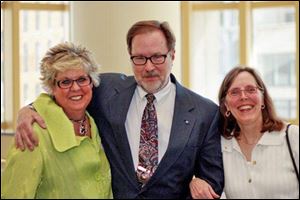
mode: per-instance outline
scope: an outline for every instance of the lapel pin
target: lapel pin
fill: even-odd
[[[190,122],[188,120],[184,120],[186,125],[188,125]]]

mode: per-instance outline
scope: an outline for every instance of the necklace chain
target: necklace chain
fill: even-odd
[[[85,115],[83,119],[80,120],[76,120],[70,119],[71,121],[79,124],[79,135],[81,136],[85,136],[87,132],[86,122],[87,116]]]

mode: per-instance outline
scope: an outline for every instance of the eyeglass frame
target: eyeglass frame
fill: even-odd
[[[225,93],[228,94],[230,97],[235,98],[240,97],[242,96],[242,92],[245,92],[243,93],[247,96],[249,96],[253,94],[257,94],[258,89],[259,90],[263,93],[264,93],[264,89],[262,87],[256,86],[247,86],[243,89],[239,88],[234,88],[230,90],[229,90]],[[236,95],[232,95],[232,90],[238,90],[238,94]],[[248,91],[251,89],[255,89],[255,91],[251,92]]]
[[[73,85],[75,81],[79,87],[84,87],[90,85],[92,82],[92,78],[89,76],[80,76],[79,78],[75,79],[68,79],[68,78],[61,80],[54,79],[54,82],[55,80],[57,86],[62,89],[70,89]],[[65,80],[72,81],[70,85],[71,86],[65,87],[61,87],[61,82],[63,81],[67,81]],[[88,84],[80,85],[83,84],[78,81],[83,78],[83,77],[88,79]]]
[[[155,65],[155,64],[157,65],[165,63],[166,59],[168,55],[171,50],[170,50],[165,54],[160,54],[162,55],[156,54],[155,54],[149,57],[143,56],[131,56],[130,59],[132,60],[133,64],[137,65],[138,66],[145,65],[148,61],[148,60],[152,61],[150,62]],[[138,58],[136,57],[144,58],[145,60],[146,61],[142,64],[137,64],[134,62],[134,58]],[[154,63],[152,59],[154,57],[159,57],[157,56],[161,56],[163,57],[163,61],[160,63]]]

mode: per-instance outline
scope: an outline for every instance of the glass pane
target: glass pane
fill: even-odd
[[[265,8],[261,9],[255,9],[253,12],[253,59],[253,65],[259,69],[274,101],[275,106],[279,116],[283,117],[286,119],[295,119],[296,117],[295,107],[296,103],[296,87],[295,64],[296,48],[295,25],[294,19],[295,15],[293,8]]]
[[[21,61],[20,70],[20,98],[21,106],[27,105],[31,102],[43,91],[41,87],[40,78],[39,64],[42,58],[46,52],[51,46],[69,39],[69,33],[68,12],[56,11],[21,11],[20,14],[20,63]]]
[[[239,63],[239,35],[238,12],[233,10],[228,10],[224,11],[194,12],[192,16],[191,35],[191,64],[190,77],[191,89],[196,92],[209,98],[217,103],[218,90],[225,75],[231,68]]]
[[[292,100],[275,100],[274,102],[275,108],[276,106],[277,111],[280,116],[285,118],[288,119],[290,115],[291,116],[296,115],[296,102]]]

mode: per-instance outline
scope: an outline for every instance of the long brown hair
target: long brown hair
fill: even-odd
[[[225,100],[228,90],[232,84],[235,78],[242,72],[247,72],[251,74],[255,79],[258,86],[263,92],[263,96],[265,108],[262,111],[263,122],[261,132],[270,131],[280,131],[283,127],[283,121],[277,117],[273,103],[268,91],[264,83],[258,73],[252,68],[245,66],[237,66],[230,71],[225,77],[221,85],[218,96],[221,116],[221,121],[220,126],[222,134],[225,138],[230,138],[239,136],[240,132],[240,128],[238,125],[236,120],[232,114],[228,117],[224,116],[227,110],[225,104]]]
[[[132,47],[132,41],[135,36],[139,34],[153,31],[158,30],[162,31],[166,39],[167,43],[167,47],[169,51],[175,49],[175,44],[176,40],[174,35],[168,23],[169,22],[161,22],[154,20],[150,20],[148,21],[140,21],[134,24],[129,30],[127,34],[127,46],[129,54],[131,55]]]

